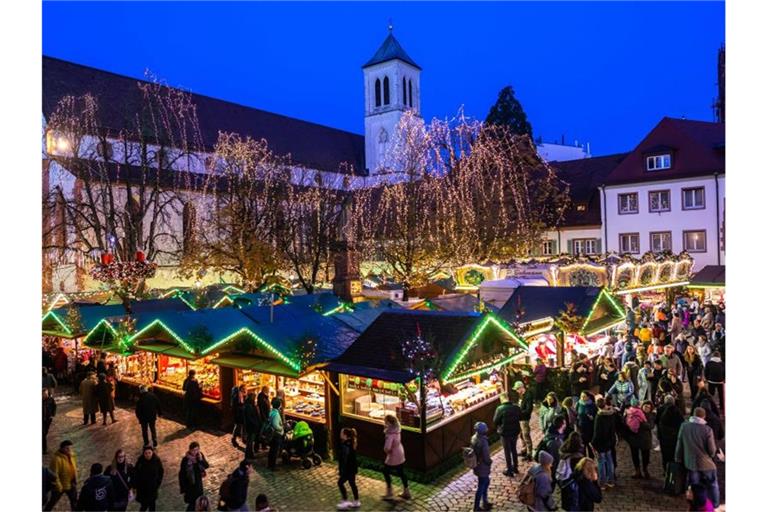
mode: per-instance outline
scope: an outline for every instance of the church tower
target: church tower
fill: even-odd
[[[412,109],[420,116],[420,77],[421,69],[407,54],[395,38],[390,23],[388,36],[370,60],[363,65],[365,98],[365,155],[366,167],[370,175],[375,175],[384,171],[386,155],[401,117],[405,111]]]

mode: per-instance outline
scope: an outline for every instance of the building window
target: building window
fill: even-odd
[[[383,96],[384,100],[383,101],[384,105],[389,105],[390,103],[390,87],[389,78],[385,76],[383,83]]]
[[[409,99],[409,106],[412,107],[413,107],[413,96],[412,81],[410,80],[408,81]]]
[[[653,171],[667,169],[671,168],[671,154],[664,154],[660,155],[651,156],[647,157],[647,171]]]
[[[623,233],[619,235],[619,245],[621,253],[625,253],[636,254],[640,252],[639,243],[639,233]]]
[[[656,253],[660,252],[671,251],[672,249],[672,236],[671,232],[667,231],[668,232],[650,232],[650,243],[651,251]]]
[[[671,210],[670,199],[670,190],[662,190],[658,191],[649,191],[649,212],[666,212]]]
[[[698,230],[694,231],[683,231],[683,247],[686,252],[706,252],[706,231],[702,230]]]
[[[376,79],[375,84],[375,104],[376,108],[381,106],[381,83],[379,79]]]
[[[593,239],[574,239],[572,242],[572,251],[574,255],[584,254],[585,255],[590,255],[595,254],[599,252],[597,239],[591,238]]]
[[[576,211],[579,212],[586,212],[587,208],[587,204],[585,203],[577,203],[576,206]]]
[[[406,83],[406,79],[404,76],[402,83],[403,88],[402,91],[403,105],[406,106],[407,104],[407,96]]]
[[[704,187],[698,187],[694,188],[686,188],[682,190],[683,208],[681,209],[686,210],[701,209],[705,208],[705,202]]]
[[[634,214],[638,213],[638,193],[627,193],[625,194],[619,194],[618,197],[619,210],[619,214]]]
[[[545,240],[542,244],[541,254],[546,256],[555,255],[556,253],[556,240]]]

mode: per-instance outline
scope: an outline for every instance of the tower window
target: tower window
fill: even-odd
[[[408,82],[409,102],[409,106],[412,107],[413,107],[413,96],[412,92],[413,92],[412,86],[412,82],[410,79]]]
[[[383,89],[384,105],[389,105],[390,103],[390,88],[389,79],[386,75],[383,82]]]
[[[407,105],[408,103],[407,99],[406,80],[404,76],[403,81],[403,90],[402,88],[403,105]]]
[[[375,84],[375,104],[376,108],[381,106],[381,83],[379,79],[376,79]]]

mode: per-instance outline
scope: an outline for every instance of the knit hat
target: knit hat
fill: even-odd
[[[523,382],[521,381],[516,381],[513,386],[513,390],[517,390],[525,387]]]
[[[543,450],[539,452],[538,459],[539,464],[543,465],[547,464],[551,465],[554,461],[554,459],[552,455],[551,455],[547,452]]]
[[[630,405],[634,407],[638,406],[639,404],[639,402],[637,398],[636,397],[632,397],[630,401]]]
[[[488,430],[488,428],[487,424],[481,421],[476,423],[475,422],[474,429],[475,431],[480,434],[487,434]]]

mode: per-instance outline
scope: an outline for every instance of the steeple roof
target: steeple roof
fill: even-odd
[[[399,43],[395,38],[390,29],[390,32],[387,37],[371,59],[363,65],[363,69],[374,65],[392,60],[398,59],[411,65],[420,70],[423,69],[415,63],[408,55]]]

